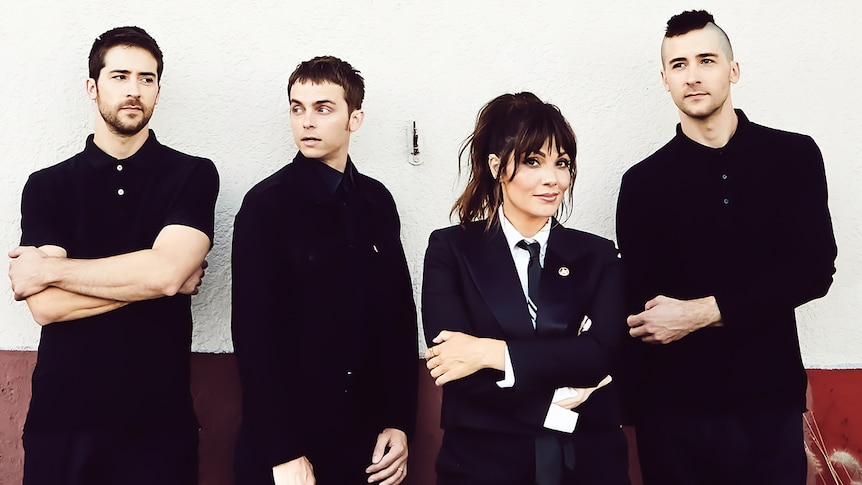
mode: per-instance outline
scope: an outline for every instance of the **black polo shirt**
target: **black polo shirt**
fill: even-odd
[[[196,426],[189,389],[189,363],[192,326],[189,295],[178,295],[133,303],[101,315],[43,326],[33,381],[33,393],[25,430],[140,429],[175,429]],[[218,174],[211,160],[186,155],[160,144],[151,130],[147,141],[134,155],[120,161],[106,154],[94,144],[92,135],[87,139],[84,151],[61,163],[31,174],[22,197],[22,245],[56,245],[65,248],[69,258],[101,258],[151,248],[159,232],[167,225],[178,224],[198,229],[212,239],[214,226],[213,212],[219,184]]]
[[[827,190],[822,154],[809,136],[771,129],[750,122],[738,109],[739,127],[724,148],[710,148],[687,138],[678,125],[676,137],[652,155],[629,170],[623,177],[617,213],[617,236],[627,274],[628,310],[632,313],[643,311],[644,303],[659,294],[684,300],[715,295],[725,327],[702,329],[668,345],[635,344],[628,355],[635,371],[637,407],[651,409],[709,409],[737,413],[756,408],[784,408],[804,410],[806,378],[800,355],[794,308],[824,295],[831,285],[836,249],[827,202]]]

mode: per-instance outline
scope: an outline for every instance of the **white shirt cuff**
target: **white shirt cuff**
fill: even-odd
[[[576,396],[576,391],[569,387],[556,389],[543,425],[546,428],[562,432],[569,433],[574,432],[579,416],[577,412],[559,406],[553,403],[568,398]]]
[[[510,388],[514,386],[515,382],[515,378],[510,355],[507,344],[504,350],[505,350],[504,357],[504,378],[496,383],[500,388]]]

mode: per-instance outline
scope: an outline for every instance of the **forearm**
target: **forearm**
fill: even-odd
[[[128,302],[93,297],[71,292],[55,287],[50,287],[25,299],[35,321],[40,325],[45,325],[57,322],[70,321],[102,314],[125,306]]]
[[[90,260],[58,258],[46,258],[41,266],[47,284],[76,293],[107,299],[122,301],[138,301],[174,295],[180,291],[191,294],[185,286],[193,275],[200,270],[210,246],[209,237],[196,229],[187,226],[171,225],[162,229],[152,248],[104,258]]]

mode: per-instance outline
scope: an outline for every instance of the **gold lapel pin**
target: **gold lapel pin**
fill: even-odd
[[[570,274],[570,270],[567,267],[563,266],[558,269],[558,274],[563,277],[565,277],[569,275]]]

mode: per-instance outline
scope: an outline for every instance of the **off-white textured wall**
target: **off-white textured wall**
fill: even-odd
[[[733,99],[755,122],[813,135],[824,153],[831,194],[831,206],[840,252],[837,277],[828,297],[800,309],[800,332],[806,364],[811,367],[860,367],[862,339],[857,317],[862,313],[862,204],[857,192],[862,183],[862,94],[862,72],[856,60],[862,48],[858,33],[862,4],[855,0],[804,2],[731,0],[690,2],[672,0],[583,2],[558,1],[500,2],[483,0],[290,2],[281,0],[116,2],[103,0],[5,2],[0,9],[0,67],[0,157],[0,248],[13,248],[18,241],[20,192],[29,173],[80,152],[95,113],[84,92],[86,57],[93,38],[110,27],[132,24],[144,27],[157,39],[166,56],[160,103],[151,124],[162,142],[185,152],[214,159],[223,183],[217,206],[217,237],[202,293],[194,299],[196,351],[229,352],[230,248],[233,217],[247,189],[291,159],[295,149],[289,129],[285,86],[287,77],[298,62],[324,53],[343,57],[363,72],[367,85],[365,126],[354,136],[351,153],[360,170],[383,181],[393,193],[402,215],[403,238],[418,295],[424,249],[430,230],[449,224],[448,209],[465,180],[458,178],[457,147],[472,127],[478,108],[499,93],[529,90],[561,107],[579,138],[579,177],[575,186],[575,212],[566,224],[614,238],[614,210],[620,174],[672,137],[678,114],[660,83],[659,46],[666,18],[685,9],[707,8],[730,35],[743,72]],[[39,334],[24,304],[13,302],[7,279],[0,281],[0,349],[33,349]],[[418,123],[422,165],[409,165],[407,128],[413,119]]]

